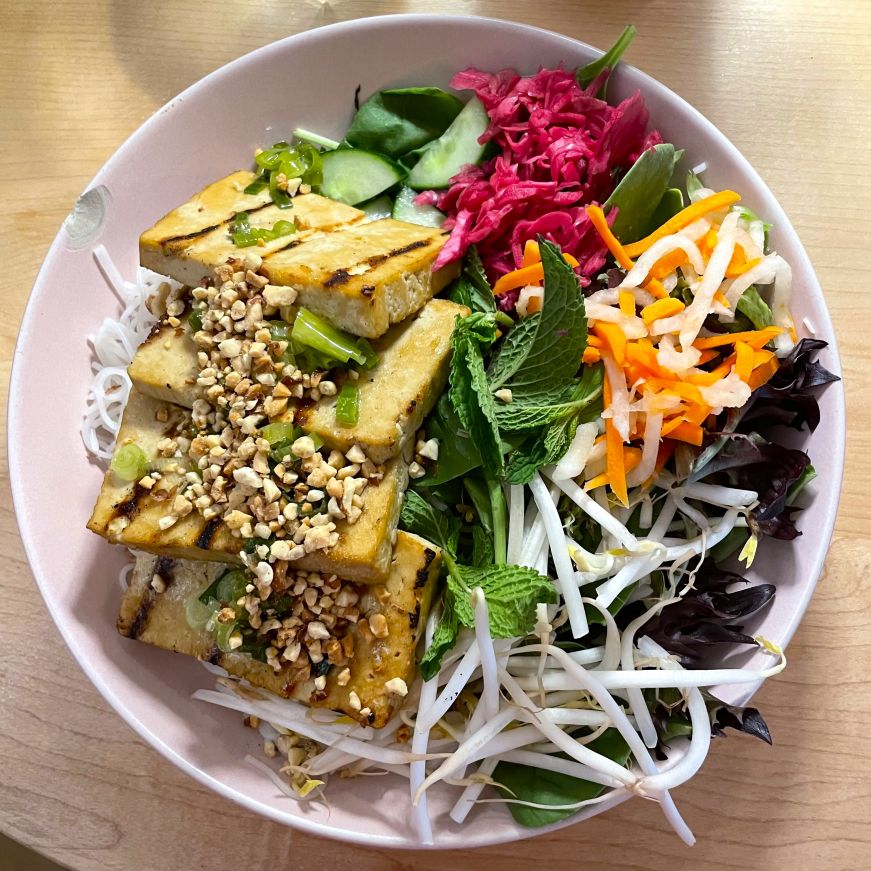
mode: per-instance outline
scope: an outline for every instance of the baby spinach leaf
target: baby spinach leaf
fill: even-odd
[[[481,465],[481,456],[473,441],[464,429],[447,393],[443,393],[425,424],[425,429],[429,437],[439,439],[439,456],[431,473],[414,483],[417,488],[437,487],[463,476]]]
[[[484,365],[483,348],[488,347],[496,338],[495,316],[476,313],[464,318],[458,318],[451,339],[452,350],[449,397],[461,423],[478,449],[485,468],[493,475],[501,475],[504,468],[503,453],[496,414],[495,401],[491,393]]]
[[[607,787],[561,773],[501,761],[494,772],[494,780],[503,787],[505,796],[539,804],[562,805],[585,801],[598,797]],[[560,821],[578,813],[580,809],[558,809],[550,810],[509,803],[508,808],[516,822],[527,827],[540,827]],[[622,765],[627,761],[630,754],[629,747],[616,729],[609,729],[587,746]]]
[[[636,28],[632,25],[628,25],[615,42],[601,57],[577,70],[575,76],[580,85],[585,88],[590,84],[602,73],[608,69],[609,75],[615,69],[620,59],[628,48],[637,33]],[[605,98],[608,79],[606,77],[596,95],[601,99]]]
[[[359,109],[346,133],[345,140],[350,145],[384,154],[390,157],[397,158],[430,142],[442,135],[463,107],[463,103],[455,96],[437,87],[412,87],[385,90],[374,94]]]
[[[668,188],[663,194],[653,214],[645,235],[649,234],[665,223],[671,218],[682,210],[684,206],[684,201],[682,192],[677,188]]]
[[[542,311],[527,318],[510,332],[490,368],[489,374],[491,390],[507,385],[518,399],[522,393],[539,393],[563,385],[577,373],[581,356],[586,346],[587,326],[583,296],[576,274],[564,260],[558,247],[540,237],[539,241],[544,274],[544,301]]]
[[[460,519],[453,514],[438,509],[413,490],[407,490],[403,504],[399,521],[401,528],[426,539],[452,554],[456,552],[460,531]]]
[[[619,183],[602,207],[606,210],[613,207],[619,208],[619,212],[612,226],[613,233],[623,243],[635,242],[644,235],[650,225],[655,211],[667,189],[675,167],[683,153],[670,144],[660,144],[643,152]]]

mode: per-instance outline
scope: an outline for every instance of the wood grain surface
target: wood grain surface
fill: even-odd
[[[871,131],[871,4],[866,0],[734,0],[717,3],[652,0],[648,2],[378,0],[346,2],[235,0],[142,3],[135,0],[38,3],[0,1],[0,235],[5,266],[0,279],[0,372],[5,388],[20,316],[44,253],[76,196],[121,142],[164,101],[227,60],[280,37],[332,21],[389,12],[416,11],[490,14],[555,29],[606,46],[627,22],[635,22],[641,34],[631,49],[630,60],[680,93],[723,129],[769,182],[803,238],[826,292],[840,341],[849,412],[848,462],[838,524],[824,576],[790,651],[790,667],[756,697],[774,733],[774,748],[738,736],[717,742],[703,771],[676,796],[700,843],[689,851],[664,826],[657,806],[637,799],[577,828],[529,842],[467,854],[381,853],[316,839],[263,820],[198,786],[141,742],[91,687],[63,645],[35,588],[19,541],[4,458],[0,482],[0,591],[0,830],[77,871],[197,869],[384,869],[527,868],[805,871],[871,868],[871,498],[871,340],[871,307],[867,269],[871,236],[871,172],[867,169]]]

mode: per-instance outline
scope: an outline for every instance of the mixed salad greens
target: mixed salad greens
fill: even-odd
[[[639,92],[613,106],[605,100],[609,77],[635,33],[629,27],[602,58],[577,71],[541,69],[532,76],[468,69],[453,78],[456,91],[475,91],[467,102],[438,87],[381,90],[359,106],[341,143],[305,130],[257,155],[258,185],[293,215],[285,181],[298,178],[322,194],[381,216],[442,228],[451,235],[436,265],[463,258],[462,272],[446,294],[470,310],[454,327],[449,386],[425,424],[426,437],[439,440],[438,459],[406,494],[400,526],[440,546],[446,567],[441,603],[429,621],[419,683],[408,696],[403,715],[413,730],[410,752],[390,730],[342,754],[328,748],[308,764],[313,778],[355,763],[408,775],[421,838],[431,838],[425,791],[440,780],[463,788],[451,816],[461,822],[488,783],[496,786],[519,824],[541,827],[572,815],[593,802],[640,794],[657,799],[680,836],[692,840],[668,793],[699,769],[712,735],[731,727],[771,742],[759,711],[725,705],[705,688],[759,680],[783,668],[783,652],[745,627],[776,595],[772,583],[749,585],[743,574],[765,539],[793,539],[803,490],[816,474],[806,453],[783,443],[784,427],[811,431],[819,424],[818,391],[836,378],[815,360],[825,341],[799,337],[789,314],[790,269],[769,245],[770,226],[744,205],[738,192],[710,190],[699,168],[674,181],[683,152],[652,129]],[[711,668],[738,644],[775,659],[770,668]],[[236,220],[237,245],[257,244],[242,215]],[[365,349],[345,349],[345,357],[365,365]],[[294,232],[290,219],[268,233]]]

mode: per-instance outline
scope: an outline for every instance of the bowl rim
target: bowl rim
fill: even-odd
[[[220,795],[279,824],[319,836],[370,847],[388,847],[396,849],[456,849],[452,844],[410,845],[400,838],[339,829],[303,816],[288,815],[276,807],[243,794],[194,765],[158,737],[103,680],[100,673],[75,644],[59,611],[55,608],[46,576],[39,568],[38,552],[30,536],[29,519],[21,497],[27,474],[18,454],[16,436],[23,431],[14,399],[24,388],[22,377],[24,350],[30,343],[36,304],[46,291],[51,264],[64,241],[63,223],[48,249],[36,277],[22,315],[12,360],[7,407],[7,453],[13,504],[20,535],[31,571],[54,624],[77,663],[110,706],[142,739],[183,772]],[[582,40],[544,28],[507,19],[468,15],[429,13],[403,13],[367,16],[311,28],[260,46],[208,73],[162,105],[133,131],[105,162],[84,189],[83,193],[97,187],[126,153],[154,126],[162,123],[169,112],[188,97],[228,77],[254,57],[286,51],[287,47],[347,30],[369,27],[413,25],[420,26],[448,22],[462,26],[471,22],[545,35],[594,52],[601,51]],[[735,160],[743,174],[772,200],[771,216],[780,230],[793,237],[798,257],[792,264],[807,275],[813,291],[823,300],[824,323],[817,326],[827,337],[830,353],[841,364],[837,340],[822,288],[799,236],[778,201],[758,172],[724,133],[689,102],[654,77],[621,60],[621,66],[631,71],[642,91],[656,91],[670,101],[677,101],[711,137],[719,141]],[[844,473],[846,438],[846,407],[843,380],[828,386],[835,412],[834,467],[836,480],[829,480],[829,510],[819,538],[820,544],[813,564],[803,573],[806,578],[798,605],[784,629],[782,646],[784,650],[797,629],[820,578],[833,536]],[[471,846],[484,847],[537,837],[581,822],[586,815],[582,813],[538,829],[515,828],[510,839],[498,834],[479,836]],[[746,700],[752,696],[760,684],[747,685]]]

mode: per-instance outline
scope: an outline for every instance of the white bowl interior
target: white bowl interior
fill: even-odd
[[[51,612],[75,657],[108,701],[148,741],[180,767],[223,794],[278,821],[329,836],[385,846],[416,846],[409,823],[407,784],[391,777],[335,781],[330,786],[330,810],[320,804],[300,804],[281,796],[266,779],[241,761],[246,752],[258,754],[256,735],[232,713],[189,699],[192,692],[212,680],[196,662],[120,638],[114,627],[119,599],[117,576],[126,556],[84,529],[101,479],[101,470],[86,458],[79,431],[92,364],[86,338],[103,317],[114,316],[118,308],[88,249],[74,249],[62,229],[51,249],[28,304],[16,352],[10,397],[9,430],[11,477],[21,532],[37,580]],[[92,182],[109,190],[107,220],[99,239],[126,277],[134,277],[139,232],[209,181],[249,164],[254,148],[288,135],[298,125],[340,138],[353,112],[354,91],[360,84],[362,97],[386,85],[447,84],[452,74],[471,63],[488,71],[510,66],[525,72],[562,63],[571,66],[588,61],[594,50],[568,38],[516,24],[482,19],[432,16],[391,16],[330,26],[269,45],[216,72],[169,103],[128,140]],[[642,89],[656,127],[686,152],[685,167],[706,160],[710,185],[741,190],[748,205],[775,222],[773,243],[794,267],[796,322],[808,319],[821,337],[833,342],[832,328],[821,291],[799,240],[769,190],[727,139],[681,99],[637,70],[623,65],[613,81],[612,99]],[[843,464],[844,414],[842,387],[834,384],[822,397],[822,423],[809,446],[821,477],[800,523],[806,534],[792,544],[765,543],[755,575],[779,584],[774,604],[753,628],[780,644],[790,640],[822,567],[833,525]],[[446,794],[435,792],[432,797],[437,847],[467,847],[509,841],[532,833],[515,825],[502,806],[481,805],[462,829],[446,820]],[[837,354],[833,343],[821,359],[837,373]],[[732,691],[731,701],[749,694]]]

